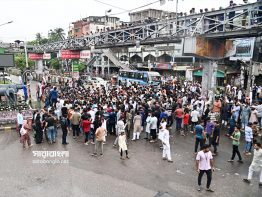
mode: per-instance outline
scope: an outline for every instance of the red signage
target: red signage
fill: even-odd
[[[62,49],[61,54],[62,59],[80,59],[80,51],[65,50],[63,50]]]
[[[43,54],[31,53],[29,53],[29,59],[34,60],[42,60],[43,58]]]
[[[171,64],[165,63],[158,63],[156,68],[161,69],[171,69]]]

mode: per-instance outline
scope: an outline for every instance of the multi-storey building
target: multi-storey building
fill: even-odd
[[[72,26],[70,26],[69,34],[68,32],[69,37],[81,37],[93,34],[99,32],[103,32],[109,29],[116,29],[120,24],[120,20],[118,17],[102,16],[90,16],[74,22],[73,21]]]

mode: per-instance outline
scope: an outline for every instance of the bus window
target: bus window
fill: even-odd
[[[143,78],[143,74],[141,73],[135,73],[135,79],[142,80]]]
[[[130,78],[134,79],[135,77],[135,73],[134,72],[130,72],[129,74],[129,78]]]
[[[143,76],[143,81],[148,82],[148,76],[145,72]]]
[[[143,73],[138,73],[138,78],[139,80],[143,80]]]
[[[150,76],[152,81],[161,81],[161,77],[159,76],[151,76],[153,75]]]

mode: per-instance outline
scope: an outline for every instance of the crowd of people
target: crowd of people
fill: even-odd
[[[261,170],[260,185],[262,187],[262,156],[261,143],[262,93],[255,94],[252,99],[252,104],[249,97],[244,95],[244,91],[236,87],[227,86],[224,91],[219,91],[213,100],[207,97],[201,96],[201,87],[199,83],[179,82],[165,83],[161,87],[143,86],[134,83],[129,86],[121,85],[107,88],[103,87],[85,86],[77,81],[63,83],[59,88],[43,82],[40,87],[41,93],[37,96],[44,101],[44,108],[34,112],[33,119],[33,128],[36,145],[45,141],[51,144],[56,143],[57,139],[58,127],[62,129],[62,145],[68,145],[67,138],[68,132],[72,130],[72,138],[81,140],[83,135],[83,145],[95,144],[92,156],[104,155],[103,147],[107,142],[108,135],[115,136],[113,146],[118,147],[121,159],[129,159],[128,150],[129,140],[136,141],[144,139],[153,144],[157,142],[162,150],[162,159],[172,163],[170,139],[174,140],[173,136],[178,135],[184,136],[195,135],[194,147],[193,151],[196,156],[196,166],[199,173],[198,184],[201,191],[201,180],[204,173],[208,175],[207,191],[214,192],[210,187],[214,166],[213,157],[219,154],[218,147],[222,131],[232,142],[232,156],[228,162],[233,162],[236,154],[239,158],[238,162],[243,163],[243,159],[240,152],[241,135],[244,135],[245,143],[244,156],[250,156],[254,150],[254,166],[249,168],[249,175],[245,182],[249,182],[254,170]],[[20,125],[22,138],[26,131],[29,124],[24,124],[24,126]],[[30,135],[25,136],[22,144],[25,148],[25,142],[29,140],[28,145],[31,146]],[[21,124],[21,116],[19,115],[18,120]],[[212,145],[213,151],[209,151]]]

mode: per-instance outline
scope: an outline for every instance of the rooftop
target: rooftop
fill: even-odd
[[[170,13],[176,13],[174,12],[173,12],[162,10],[150,8],[148,9],[146,9],[134,12],[128,13],[131,14],[129,15],[143,12],[152,11],[156,11]]]

